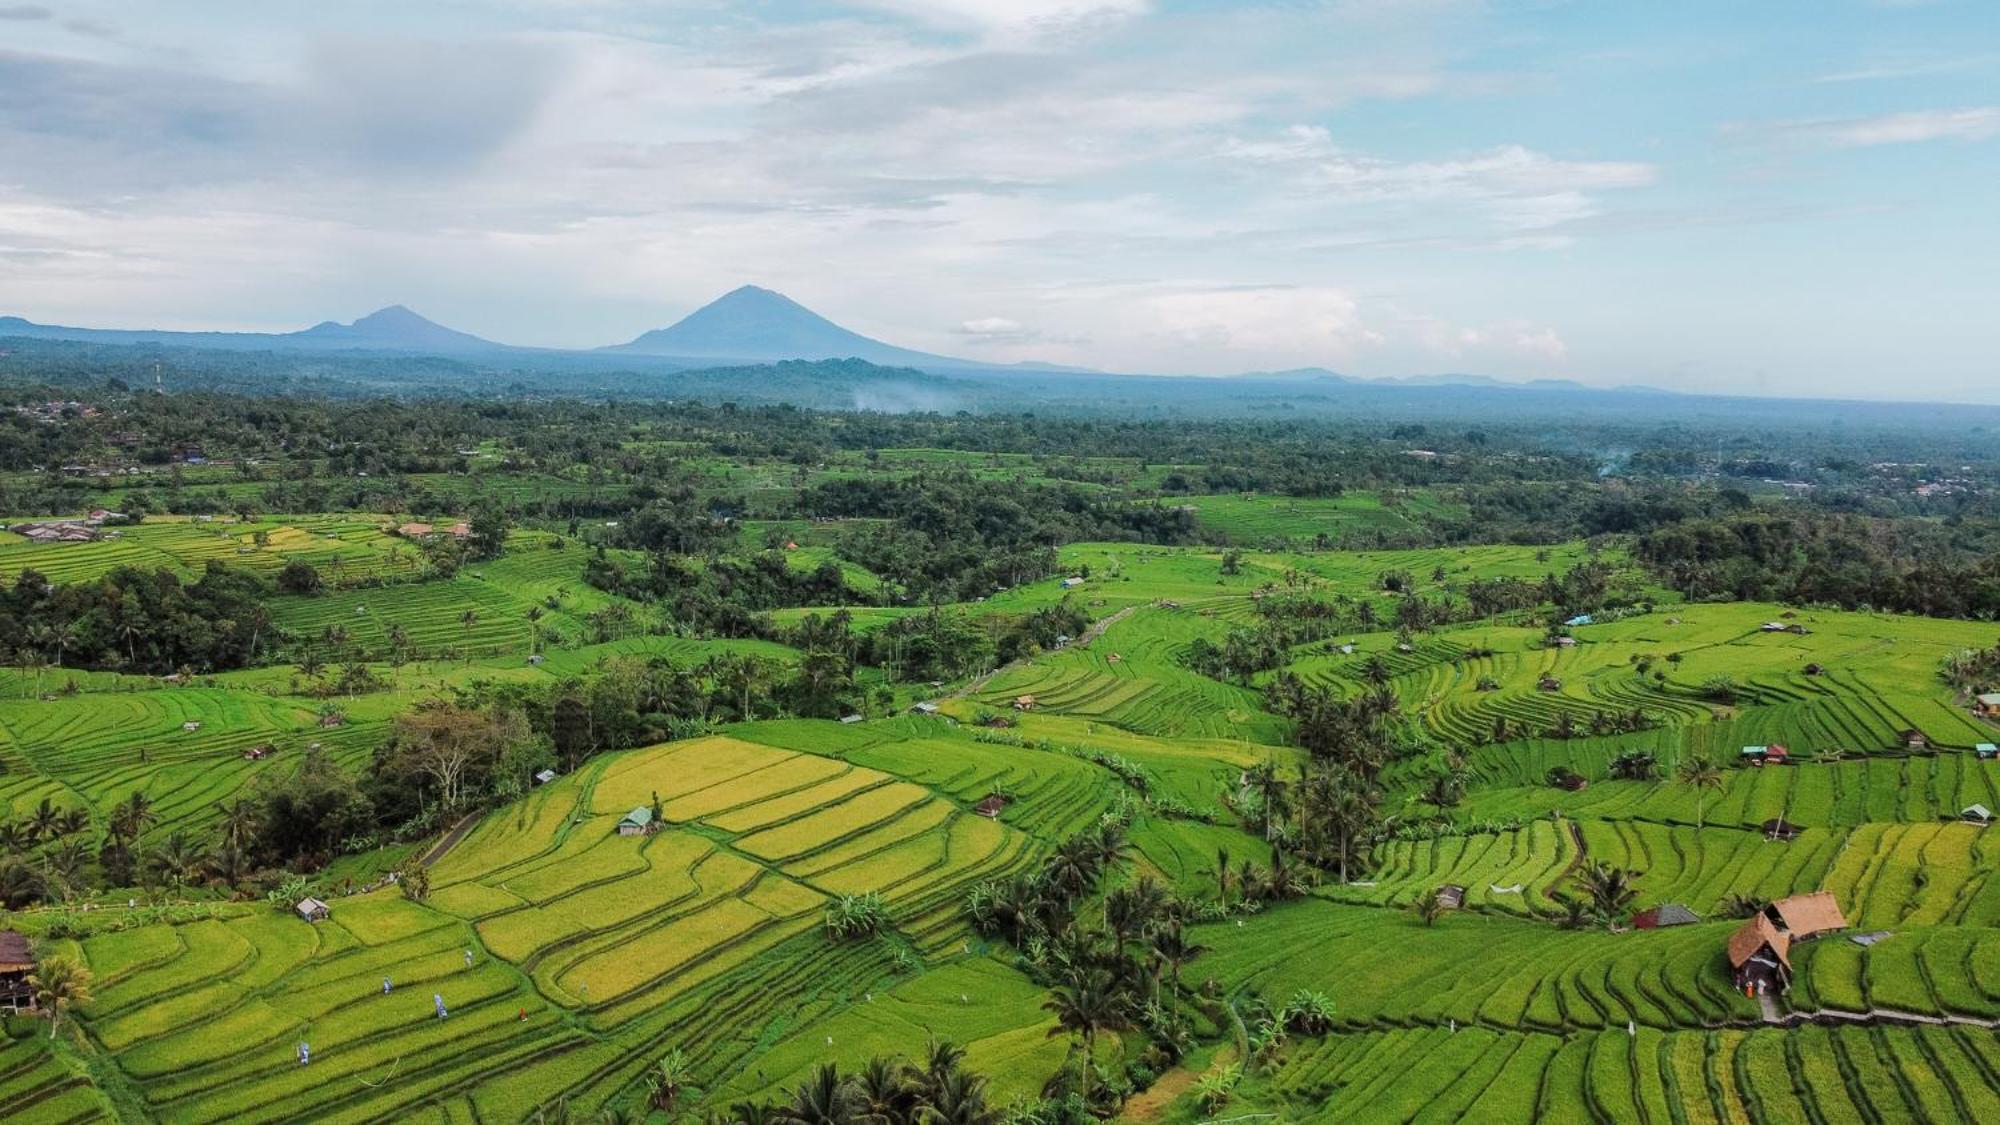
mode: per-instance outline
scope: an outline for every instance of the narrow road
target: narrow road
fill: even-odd
[[[420,864],[426,867],[430,866],[440,859],[453,847],[457,845],[478,821],[480,814],[476,812],[468,814],[453,826],[443,838],[422,857]]]

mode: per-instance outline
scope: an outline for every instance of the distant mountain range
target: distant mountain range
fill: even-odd
[[[95,343],[281,352],[347,352],[428,355],[493,361],[531,367],[552,363],[601,365],[644,357],[650,366],[715,367],[807,360],[860,359],[875,365],[948,375],[1011,374],[1030,376],[1103,374],[1086,369],[1042,363],[997,364],[906,349],[847,330],[776,291],[745,284],[668,326],[646,332],[629,342],[586,351],[519,348],[444,327],[401,305],[389,306],[349,323],[325,322],[289,333],[207,332],[86,328],[35,323],[16,316],[0,316],[0,336]],[[1489,376],[1466,374],[1419,375],[1393,379],[1361,379],[1319,367],[1275,372],[1252,372],[1243,377],[1267,381],[1319,381],[1358,385],[1593,390],[1568,380],[1503,381]]]
[[[450,355],[505,352],[511,348],[439,325],[400,305],[392,305],[345,325],[329,320],[300,331],[287,333],[201,332],[158,330],[104,329],[38,324],[16,316],[0,316],[0,337],[8,336],[112,344],[139,344],[243,350],[303,351],[355,350]]]

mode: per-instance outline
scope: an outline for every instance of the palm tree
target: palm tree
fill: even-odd
[[[995,1125],[1003,1119],[1003,1115],[989,1106],[985,1098],[987,1081],[984,1077],[961,1070],[956,1070],[948,1074],[931,1095],[929,1105],[921,1112],[925,1125]]]
[[[784,1120],[809,1125],[858,1125],[861,1118],[858,1108],[858,1098],[853,1087],[840,1077],[836,1063],[825,1062],[816,1067],[811,1077],[796,1089],[791,1103],[779,1108],[778,1113]]]
[[[1636,886],[1637,873],[1599,860],[1592,862],[1580,870],[1575,877],[1577,883],[1588,896],[1594,909],[1608,923],[1625,912],[1637,898],[1638,892]]]
[[[1289,785],[1280,775],[1274,763],[1266,761],[1253,768],[1249,778],[1250,788],[1259,795],[1264,821],[1264,837],[1267,842],[1274,840],[1284,818],[1290,815]]]
[[[960,1071],[966,1054],[965,1049],[953,1041],[933,1038],[927,1042],[922,1067],[916,1070],[915,1079],[926,1099],[935,1100],[938,1091],[947,1077]]]
[[[691,1077],[691,1067],[683,1051],[676,1048],[671,1050],[648,1071],[649,1103],[653,1108],[671,1113],[674,1105]]]
[[[731,1125],[771,1125],[775,1122],[785,1120],[785,1116],[781,1110],[763,1103],[750,1101],[740,1101],[732,1104],[724,1120]]]
[[[258,829],[260,814],[258,807],[248,799],[240,797],[223,809],[222,840],[225,847],[240,849],[248,849]]]
[[[1209,948],[1188,939],[1180,922],[1176,920],[1154,931],[1149,939],[1152,956],[1156,964],[1165,970],[1176,995],[1181,994],[1181,974],[1183,967]]]
[[[38,841],[52,837],[61,815],[49,798],[44,797],[29,816],[28,831],[31,840]]]
[[[1433,887],[1426,890],[1412,905],[1413,911],[1426,927],[1432,926],[1445,912],[1447,908],[1437,888]]]
[[[1220,901],[1226,904],[1228,899],[1231,870],[1231,856],[1226,847],[1219,847],[1217,851],[1216,874]]]
[[[849,1080],[854,1088],[862,1117],[871,1122],[891,1122],[908,1120],[916,1100],[909,1070],[901,1061],[887,1056],[874,1056]]]
[[[210,876],[220,881],[233,890],[255,869],[245,851],[233,844],[225,842],[207,860],[207,871]]]
[[[1079,974],[1072,982],[1053,987],[1051,998],[1041,1006],[1056,1016],[1057,1025],[1048,1032],[1050,1036],[1066,1034],[1073,1036],[1083,1049],[1082,1084],[1081,1093],[1086,1106],[1090,1104],[1090,1086],[1095,1064],[1094,1044],[1097,1033],[1102,1030],[1118,1030],[1129,1026],[1130,1002],[1116,987],[1108,974],[1100,970],[1089,970]]]
[[[1580,930],[1588,928],[1595,920],[1592,905],[1587,901],[1570,894],[1560,894],[1553,897],[1559,911],[1555,918],[1555,923],[1559,928],[1567,930]]]
[[[1122,823],[1108,820],[1101,823],[1090,840],[1092,855],[1100,872],[1107,873],[1121,869],[1129,860],[1133,849]]]
[[[1721,769],[1714,761],[1703,755],[1696,755],[1682,759],[1676,768],[1676,777],[1681,783],[1697,789],[1697,829],[1704,827],[1706,792],[1724,788],[1724,778]]]
[[[186,884],[207,864],[208,858],[200,847],[181,830],[175,829],[161,842],[150,857],[150,866],[177,887]]]
[[[65,956],[54,956],[40,962],[26,980],[34,992],[37,1006],[51,1015],[51,1040],[55,1037],[62,1013],[70,1008],[90,1003],[92,996],[90,988],[93,973],[80,962]]]

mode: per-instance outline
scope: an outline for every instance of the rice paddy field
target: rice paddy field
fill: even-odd
[[[1061,548],[1065,575],[995,593],[963,611],[1002,618],[1070,600],[1094,621],[1085,635],[962,683],[903,686],[897,702],[934,701],[937,714],[732,724],[698,737],[606,755],[485,815],[429,866],[430,896],[412,902],[393,887],[336,897],[319,924],[259,903],[214,903],[188,916],[41,940],[93,969],[96,994],[54,1046],[41,1022],[10,1020],[0,1046],[0,1102],[9,1121],[523,1121],[617,1109],[643,1117],[644,1072],[672,1049],[693,1072],[687,1112],[788,1095],[816,1063],[920,1052],[933,1033],[962,1043],[1000,1106],[1033,1100],[1069,1049],[1014,949],[972,931],[963,908],[973,885],[1033,870],[1062,842],[1118,810],[1130,817],[1128,879],[1148,876],[1194,901],[1214,896],[1217,853],[1263,866],[1273,849],[1228,807],[1246,771],[1267,762],[1293,777],[1303,758],[1261,691],[1277,673],[1225,684],[1187,667],[1189,646],[1256,621],[1259,590],[1282,586],[1393,604],[1380,576],[1400,570],[1430,597],[1475,577],[1537,579],[1592,557],[1585,545],[1350,551],[1251,550],[1225,575],[1221,550],[1088,542]],[[2000,766],[1972,749],[1996,737],[1937,677],[1945,655],[1998,640],[1991,625],[1758,604],[1679,604],[1664,595],[1547,645],[1541,625],[1510,616],[1417,634],[1365,633],[1298,646],[1281,670],[1346,697],[1366,691],[1374,659],[1425,754],[1388,765],[1385,810],[1399,830],[1345,883],[1326,873],[1300,898],[1189,927],[1201,951],[1183,972],[1206,1039],[1135,1108],[1133,1120],[1849,1122],[2000,1120],[2000,834],[1960,819],[1967,805],[2000,808]],[[108,673],[0,676],[0,805],[20,814],[43,799],[100,813],[134,790],[153,798],[161,830],[207,827],[221,806],[316,743],[359,766],[413,701],[467,683],[593,675],[608,656],[750,652],[787,663],[799,655],[772,642],[596,635],[593,615],[615,602],[580,581],[584,550],[527,534],[501,559],[458,572],[273,603],[274,620],[301,638],[337,625],[389,688],[338,702],[348,721],[331,728],[289,665],[175,683]],[[1729,984],[1733,902],[1831,891],[1851,927],[1793,948],[1793,989],[1773,1013]],[[1203,521],[1254,547],[1425,515],[1378,501],[1197,497]],[[1699,921],[1659,930],[1558,929],[1559,904],[1587,862],[1635,872],[1635,909],[1675,902]],[[1331,1030],[1291,1036],[1244,1067],[1221,1111],[1197,1103],[1201,1075],[1243,1064],[1231,1015],[1303,990],[1331,999]],[[880,896],[886,929],[866,941],[829,938],[827,905],[864,893]],[[1422,783],[1444,749],[1462,755],[1466,792],[1455,808],[1434,809]],[[799,534],[798,566],[830,558],[833,528],[773,521],[753,533]],[[1099,1039],[1117,1074],[1146,1048],[1145,1032],[1127,1028]],[[1411,905],[1442,885],[1464,888],[1464,905],[1426,925]],[[1721,783],[1702,790],[1673,780],[1676,764],[1698,754],[1720,763]],[[961,461],[940,451],[882,451],[883,472]],[[1617,780],[1610,763],[1635,749],[1655,755],[1656,777]],[[1637,711],[1645,729],[1590,734],[1594,715]],[[1785,743],[1790,764],[1749,765],[1741,747]],[[658,803],[658,830],[621,835],[620,819]],[[383,661],[392,623],[414,650],[395,667]],[[1552,767],[1577,771],[1582,788],[1551,786]],[[1761,829],[1778,817],[1798,830],[1782,843]],[[1049,466],[980,464],[978,472],[1049,471]],[[905,610],[863,607],[864,625]],[[176,528],[198,546],[214,529]]]

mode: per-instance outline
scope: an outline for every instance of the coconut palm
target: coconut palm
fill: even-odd
[[[32,840],[37,841],[52,838],[62,812],[52,804],[49,798],[44,797],[29,815],[28,832]]]
[[[1081,1094],[1086,1105],[1090,1104],[1090,1085],[1095,1066],[1095,1039],[1099,1031],[1124,1029],[1129,1026],[1130,1002],[1116,986],[1109,974],[1099,970],[1089,970],[1078,974],[1070,983],[1059,985],[1052,989],[1051,998],[1041,1006],[1056,1016],[1056,1026],[1050,1029],[1049,1036],[1068,1034],[1083,1048]]]
[[[919,1119],[927,1125],[996,1125],[1004,1116],[988,1104],[985,1097],[987,1081],[984,1077],[962,1070],[953,1070],[930,1095],[929,1103],[919,1111]]]
[[[1724,778],[1720,767],[1706,756],[1696,755],[1681,760],[1676,769],[1676,777],[1678,781],[1695,789],[1697,796],[1697,829],[1704,826],[1706,794],[1724,787]]]
[[[64,956],[54,956],[41,961],[27,979],[39,1008],[49,1013],[51,1020],[51,1040],[55,1037],[62,1014],[71,1008],[91,1002],[91,971],[77,960]]]
[[[1426,927],[1432,926],[1445,912],[1447,908],[1437,888],[1433,887],[1428,889],[1413,902],[1412,910]]]
[[[1163,969],[1171,982],[1176,995],[1181,994],[1181,974],[1183,967],[1209,949],[1188,939],[1180,922],[1175,920],[1153,932],[1149,939],[1152,958],[1159,969]]]
[[[688,1085],[692,1075],[692,1068],[684,1052],[677,1048],[671,1050],[648,1070],[647,1077],[650,1107],[670,1113],[683,1090]]]
[[[1264,838],[1267,842],[1275,839],[1283,821],[1291,812],[1289,783],[1282,777],[1274,763],[1267,761],[1259,764],[1251,770],[1248,781],[1250,789],[1259,796],[1263,819]]]
[[[777,1110],[782,1120],[809,1125],[857,1125],[861,1120],[858,1097],[853,1087],[840,1077],[836,1063],[826,1062],[819,1065],[808,1080],[796,1088],[792,1101]]]
[[[1575,877],[1578,886],[1585,892],[1596,912],[1608,922],[1625,913],[1636,899],[1638,894],[1636,883],[1637,873],[1599,860],[1591,862],[1579,871]]]
[[[883,1056],[874,1056],[848,1080],[856,1093],[862,1117],[871,1122],[896,1122],[909,1120],[917,1102],[917,1091],[908,1067],[899,1060]]]

